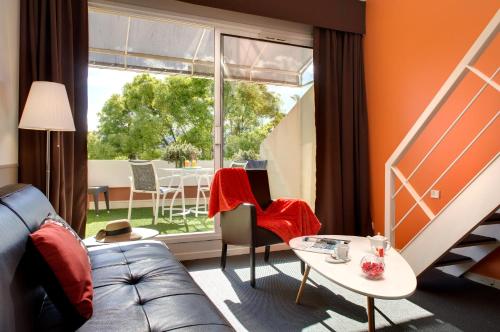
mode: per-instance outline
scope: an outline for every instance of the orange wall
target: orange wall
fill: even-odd
[[[493,278],[500,279],[500,248],[498,248],[489,255],[482,261],[471,269],[471,272],[487,276]]]
[[[365,40],[365,55],[369,126],[370,164],[372,195],[372,214],[376,231],[384,232],[384,166],[386,161],[497,10],[500,4],[498,0],[483,0],[479,1],[461,0],[373,0],[366,3],[367,32]],[[430,160],[425,169],[415,175],[413,184],[421,193],[464,146],[456,143],[463,142],[477,131],[499,107],[498,96],[488,89],[464,119],[467,126],[460,125]],[[436,213],[500,148],[498,136],[500,125],[497,121],[478,145],[458,166],[459,172],[451,173],[437,186],[441,189],[442,199],[438,201],[425,200]],[[461,109],[482,82],[469,75],[450,99],[439,116],[434,119],[427,133],[421,138],[416,146],[398,166],[407,174],[441,133],[445,127]],[[399,246],[410,239],[426,221],[421,212],[416,210],[409,218],[407,226],[398,232]],[[487,74],[491,74],[497,65],[500,52],[500,37],[476,66]],[[402,216],[411,201],[403,191],[398,199],[397,215]],[[499,269],[485,269],[493,277],[500,278]],[[500,265],[497,255],[490,264]]]

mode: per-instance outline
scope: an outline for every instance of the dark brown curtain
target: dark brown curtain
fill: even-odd
[[[323,225],[321,233],[328,234],[367,235],[372,232],[371,220],[369,206],[368,145],[367,117],[363,59],[362,35],[321,28],[314,28],[314,46],[315,116],[317,145],[316,168],[316,199],[315,212]]]
[[[83,237],[85,231],[87,190],[87,87],[88,55],[88,8],[87,1],[77,0],[21,0],[20,25],[19,103],[20,119],[32,81],[50,81],[62,83],[66,86],[77,132],[53,132],[51,138],[51,168],[50,199],[57,212]],[[45,132],[30,130],[19,130],[19,182],[32,184],[45,192]]]

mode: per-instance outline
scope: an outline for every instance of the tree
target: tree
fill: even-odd
[[[279,111],[280,101],[278,97],[268,91],[266,85],[237,81],[232,81],[224,83],[224,134],[226,138],[225,147],[225,157],[229,159],[233,157],[240,150],[258,155],[261,142],[280,121],[285,115]]]
[[[113,95],[105,104],[99,115],[99,126],[97,132],[89,137],[89,158],[110,159],[152,159],[159,158],[162,154],[162,149],[173,141],[191,143],[202,150],[202,158],[211,158],[212,144],[211,130],[213,119],[213,84],[211,80],[206,79],[183,77],[171,77],[161,80],[148,74],[143,74],[135,77],[131,83],[125,84],[121,95]]]
[[[212,159],[214,109],[213,80],[209,79],[181,76],[171,76],[161,79],[148,74],[142,74],[135,77],[133,81],[124,85],[122,93],[111,96],[99,113],[99,126],[97,132],[89,134],[88,147],[90,159],[157,159],[163,154],[165,147],[174,142],[191,144],[201,151],[200,159]],[[279,99],[263,85],[243,82],[226,82],[224,86],[224,108],[226,147],[226,157],[230,158],[240,150],[258,154],[260,143],[284,116],[279,110]]]
[[[189,143],[193,145],[201,150],[201,159],[212,159],[212,132],[214,111],[213,84],[214,80],[181,76],[171,76],[162,81],[161,85],[156,92],[156,104],[162,112],[163,121],[167,131],[163,137],[163,145],[166,146],[172,142]]]
[[[160,84],[159,80],[147,74],[135,76],[133,82],[125,84],[122,95],[115,94],[107,101],[99,114],[99,127],[97,133],[98,140],[104,147],[99,148],[91,147],[91,149],[107,152],[106,159],[136,159],[140,158],[147,159],[160,157],[161,153],[158,149],[165,131],[160,110],[154,106],[155,92]]]
[[[88,147],[88,159],[92,160],[111,159],[126,159],[125,157],[121,158],[116,152],[110,144],[106,144],[99,139],[97,132],[89,132],[88,135],[87,145]]]

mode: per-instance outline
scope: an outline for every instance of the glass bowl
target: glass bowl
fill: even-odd
[[[360,266],[365,276],[369,279],[378,279],[382,277],[385,269],[385,265],[383,259],[375,255],[370,254],[365,256],[361,259]]]

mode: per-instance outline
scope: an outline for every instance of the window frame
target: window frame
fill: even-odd
[[[214,132],[214,169],[217,170],[223,166],[223,145],[224,139],[223,132],[224,128],[223,109],[223,80],[222,63],[223,49],[222,40],[224,36],[231,36],[303,47],[312,48],[313,41],[311,28],[308,32],[297,32],[291,31],[286,26],[290,22],[269,19],[273,26],[265,26],[258,22],[262,18],[247,14],[248,22],[242,23],[235,23],[228,20],[221,20],[216,18],[195,16],[167,10],[160,10],[121,3],[112,3],[100,0],[89,1],[89,10],[103,12],[122,14],[183,24],[192,24],[204,28],[213,29],[214,33],[214,122],[213,126]],[[218,215],[214,218],[214,231],[173,234],[160,234],[154,238],[169,244],[192,243],[196,242],[221,240],[220,219]],[[234,15],[241,15],[239,12]],[[227,16],[231,16],[230,12]]]

